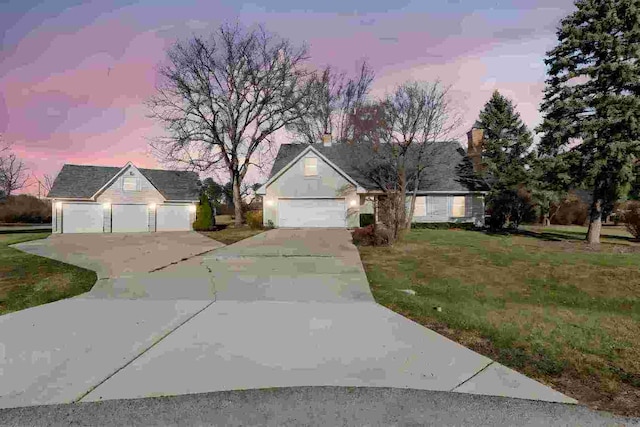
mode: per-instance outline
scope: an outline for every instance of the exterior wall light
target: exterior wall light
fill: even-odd
[[[350,206],[355,207],[357,205],[357,201],[354,199],[350,201]]]
[[[274,205],[274,201],[272,199],[268,199],[266,203],[267,203],[268,206],[272,206]]]
[[[58,209],[62,207],[62,202],[56,202],[56,208],[58,208]]]
[[[102,203],[104,204],[102,205],[104,209],[109,209],[111,206],[112,205],[108,202],[104,202],[106,203]]]
[[[189,211],[192,213],[195,213],[196,211],[196,206],[195,204],[191,204],[189,207]]]
[[[151,210],[155,210],[156,209],[156,205],[155,203],[151,203],[148,205]]]

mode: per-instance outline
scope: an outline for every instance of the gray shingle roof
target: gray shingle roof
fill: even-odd
[[[461,145],[455,141],[436,142],[426,156],[429,160],[419,186],[419,191],[475,191],[486,190],[487,187],[470,176],[472,168],[470,161]],[[374,190],[379,189],[375,183],[362,174],[362,158],[357,155],[349,155],[349,147],[337,142],[327,147],[320,143],[312,146],[357,182],[365,189]],[[306,148],[309,145],[305,143],[281,144],[268,178],[270,178],[276,174]],[[410,184],[408,190],[413,189]]]
[[[47,197],[54,198],[90,198],[123,168],[115,167],[65,164],[57,176]],[[199,199],[198,178],[197,172],[137,168],[141,173],[150,181],[167,200],[195,200]]]

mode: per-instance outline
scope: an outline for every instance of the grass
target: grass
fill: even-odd
[[[571,238],[549,241],[543,232],[531,236],[513,235],[491,235],[474,231],[424,229],[411,231],[393,247],[360,247],[360,252],[374,296],[378,302],[485,355],[553,387],[593,407],[625,415],[640,415],[640,261],[640,252],[616,253],[612,244],[594,248]],[[416,296],[406,295],[399,289],[414,289]],[[561,234],[579,231],[554,229],[554,233]]]
[[[97,279],[95,272],[46,258],[25,253],[8,246],[12,244],[45,238],[51,233],[22,233],[18,234],[0,234],[0,315],[67,298],[89,291]]]
[[[531,225],[524,225],[521,230],[537,233],[540,237],[545,237],[551,240],[555,239],[577,241],[585,240],[587,233],[588,227],[572,225],[565,226],[559,225],[553,225],[548,227],[544,227]],[[601,243],[609,244],[635,246],[640,246],[640,243],[628,232],[624,226],[618,226],[608,225],[602,227],[601,234]]]
[[[201,231],[200,233],[208,237],[217,241],[228,245],[245,239],[261,233],[265,231],[261,229],[252,229],[247,226],[243,226],[238,228],[231,225],[226,228],[222,230],[216,231]]]

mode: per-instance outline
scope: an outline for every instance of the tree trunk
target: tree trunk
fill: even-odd
[[[544,215],[543,220],[543,227],[549,227],[550,225],[550,220],[549,215],[548,213]]]
[[[590,244],[600,244],[600,237],[602,222],[602,201],[595,196],[595,193],[590,211],[590,219],[588,231],[587,236],[587,242]]]
[[[373,196],[373,213],[374,217],[373,226],[373,231],[374,239],[376,239],[377,233],[377,217],[378,213],[377,202],[377,196]]]
[[[240,181],[237,177],[233,177],[233,184],[232,182],[233,194],[234,206],[235,218],[234,223],[235,227],[242,227],[242,201],[240,193]]]

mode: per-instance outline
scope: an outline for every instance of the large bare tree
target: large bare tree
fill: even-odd
[[[163,123],[170,136],[152,140],[151,147],[164,162],[182,165],[191,170],[206,171],[222,170],[228,173],[233,187],[236,227],[242,223],[241,187],[250,165],[263,166],[257,159],[272,146],[275,133],[308,112],[311,74],[304,66],[307,56],[305,47],[295,47],[288,41],[268,32],[263,28],[248,29],[224,24],[208,39],[194,37],[186,42],[179,42],[168,51],[169,63],[161,68],[157,95],[148,102],[152,117]]]
[[[359,69],[356,77],[347,79],[346,73],[337,71],[330,66],[326,66],[320,73],[315,74],[311,83],[312,89],[310,93],[311,98],[309,108],[305,114],[301,115],[299,119],[291,123],[287,128],[290,132],[304,139],[304,141],[311,144],[319,142],[324,134],[330,134],[337,140],[346,139],[349,133],[349,115],[365,103],[375,75],[365,59]]]
[[[0,157],[0,191],[3,192],[6,197],[10,196],[14,191],[22,189],[25,185],[29,177],[28,173],[28,169],[21,159],[19,159],[15,154],[11,153],[7,155]]]

